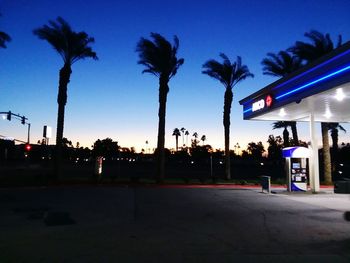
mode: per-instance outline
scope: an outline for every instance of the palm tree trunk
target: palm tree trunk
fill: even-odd
[[[289,147],[289,133],[286,126],[285,128],[284,126],[283,137],[283,143],[284,147]]]
[[[178,151],[178,135],[175,135],[176,141],[176,151]]]
[[[223,121],[224,129],[225,149],[225,175],[227,180],[231,180],[230,157],[230,116],[231,106],[233,98],[233,95],[231,87],[227,87],[225,92],[224,99],[224,106]]]
[[[331,166],[330,149],[329,145],[328,128],[328,124],[326,123],[321,123],[322,135],[323,148],[322,149],[323,153],[324,171],[324,178],[325,184],[332,184],[331,170]]]
[[[293,139],[294,145],[297,146],[299,145],[299,142],[297,130],[296,122],[292,122],[291,127]]]
[[[166,76],[160,76],[159,83],[159,110],[158,114],[159,118],[158,131],[157,152],[156,159],[157,165],[156,163],[157,168],[156,173],[156,179],[158,183],[162,183],[164,178],[165,168],[165,155],[164,151],[165,137],[165,124],[166,108],[167,94],[169,90],[168,83],[168,77]]]
[[[338,130],[339,129],[335,128],[331,130],[332,146],[334,153],[337,153],[338,149]]]
[[[72,72],[69,64],[65,64],[61,69],[59,75],[59,79],[58,96],[57,98],[58,108],[57,124],[56,139],[55,159],[54,164],[54,175],[53,180],[57,181],[61,178],[62,174],[62,150],[63,144],[62,144],[64,125],[65,106],[67,101],[67,87],[70,80],[70,76]]]
[[[333,128],[332,130],[331,128],[332,147],[332,152],[331,156],[332,164],[332,171],[334,172],[336,169],[338,161],[338,130],[337,128]]]
[[[183,148],[185,146],[184,143],[184,131],[182,131],[182,142],[183,146],[182,144]]]

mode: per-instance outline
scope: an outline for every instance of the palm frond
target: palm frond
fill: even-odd
[[[281,51],[277,54],[271,53],[267,53],[267,58],[263,59],[261,63],[263,66],[263,74],[268,75],[283,77],[297,70],[302,67],[302,60],[296,56],[292,55],[286,51]]]
[[[273,129],[287,128],[289,125],[284,121],[279,121],[275,122],[271,125],[273,125]]]
[[[242,60],[240,56],[237,57],[235,62],[233,64],[230,60],[223,52],[218,55],[223,59],[223,62],[221,63],[213,59],[209,60],[203,64],[202,69],[203,67],[202,73],[207,75],[215,79],[220,81],[226,88],[231,88],[241,81],[249,77],[253,77],[255,76],[251,73],[246,65],[242,65]]]
[[[205,69],[201,72],[204,74],[206,74],[211,77],[215,79],[220,81],[221,83],[225,85],[227,82],[224,77],[224,72],[223,65],[219,62],[213,59],[211,60],[209,60],[203,64],[202,68]]]
[[[178,69],[184,62],[184,58],[177,58],[177,54],[179,46],[179,40],[177,36],[174,36],[174,43],[172,46],[164,37],[157,33],[151,33],[152,40],[141,38],[137,44],[136,48],[136,52],[138,52],[139,56],[138,64],[145,66],[146,68],[142,73],[150,73],[155,75],[159,77],[161,75],[167,76],[168,80],[176,74]]]
[[[342,44],[342,39],[341,35],[338,36],[338,40],[336,46],[333,42],[329,34],[323,34],[318,31],[314,30],[310,30],[310,32],[307,32],[303,35],[312,43],[297,41],[293,47],[289,48],[291,52],[300,58],[308,62],[308,63],[323,56]]]
[[[343,126],[338,123],[328,123],[328,130],[332,131],[333,130],[340,130],[344,132],[346,132],[346,130]]]
[[[11,40],[11,38],[7,33],[3,32],[0,31],[0,46],[1,48],[5,48],[7,47],[5,43],[8,42],[12,41]]]
[[[47,25],[44,25],[43,27],[33,30],[34,35],[36,35],[41,39],[46,40],[61,56],[65,63],[72,64],[81,59],[90,58],[97,60],[98,58],[96,54],[89,45],[95,42],[94,38],[88,36],[88,34],[84,32],[74,32],[69,25],[62,17],[58,17],[56,21],[50,20]]]

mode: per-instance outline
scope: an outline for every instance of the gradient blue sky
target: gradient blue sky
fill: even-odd
[[[176,34],[180,40],[179,57],[185,58],[185,63],[171,81],[167,107],[166,136],[166,147],[175,147],[175,139],[171,136],[174,128],[186,127],[191,132],[207,135],[207,142],[217,148],[224,148],[222,117],[224,88],[216,81],[201,73],[201,67],[206,60],[213,58],[218,59],[219,52],[225,52],[233,61],[239,54],[256,78],[246,80],[235,87],[231,118],[231,149],[238,141],[243,150],[250,141],[266,141],[269,134],[280,135],[282,131],[272,130],[271,122],[243,121],[239,100],[277,79],[262,74],[261,60],[265,57],[267,52],[276,52],[288,48],[297,40],[306,40],[302,34],[312,29],[330,33],[334,40],[338,34],[342,34],[344,42],[350,40],[350,2],[346,0],[260,1],[256,0],[177,1],[157,0],[100,1],[84,0],[59,1],[41,0],[0,0],[0,30],[9,33],[12,39],[7,48],[0,50],[0,111],[11,111],[27,116],[32,124],[32,143],[41,139],[43,126],[48,125],[56,129],[58,72],[63,62],[49,44],[33,35],[32,30],[46,24],[48,20],[61,16],[70,23],[74,31],[85,31],[97,40],[93,47],[99,57],[98,61],[88,60],[80,61],[73,65],[73,71],[68,90],[64,136],[84,146],[91,146],[96,139],[109,137],[119,142],[121,146],[135,146],[139,150],[145,147],[145,141],[149,140],[149,147],[153,148],[156,144],[158,119],[158,81],[153,75],[141,74],[143,68],[137,64],[138,56],[134,49],[140,37],[149,37],[150,32],[160,33],[170,40]],[[0,120],[0,134],[26,140],[26,128],[17,121]],[[308,140],[307,124],[298,124],[301,139]],[[350,141],[347,134],[341,136],[340,141]],[[345,123],[344,128],[350,131],[350,127]]]

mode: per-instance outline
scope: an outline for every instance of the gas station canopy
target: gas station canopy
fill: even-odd
[[[243,107],[243,119],[248,120],[290,121],[309,121],[312,113],[315,122],[350,122],[350,41],[343,45],[317,60],[316,60],[293,73],[276,81],[262,89],[241,100],[240,103]]]

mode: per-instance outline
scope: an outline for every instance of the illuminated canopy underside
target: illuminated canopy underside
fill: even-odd
[[[312,113],[316,122],[350,122],[350,42],[344,43],[344,45],[316,61],[306,66],[302,69],[288,76],[277,81],[241,100],[240,103],[243,107],[243,118],[247,120],[289,121],[309,121]],[[252,106],[256,101],[266,100],[267,96],[271,96],[273,99],[272,107],[266,105],[257,110]]]
[[[350,122],[350,83],[348,83],[335,87],[329,90],[305,98],[298,104],[294,102],[272,110],[256,117],[250,118],[252,120],[288,121],[309,121],[310,113],[314,113],[314,120],[318,122]],[[342,89],[344,96],[343,101],[338,101],[335,96],[338,88]],[[284,109],[285,115],[284,116],[280,114],[282,108]]]

